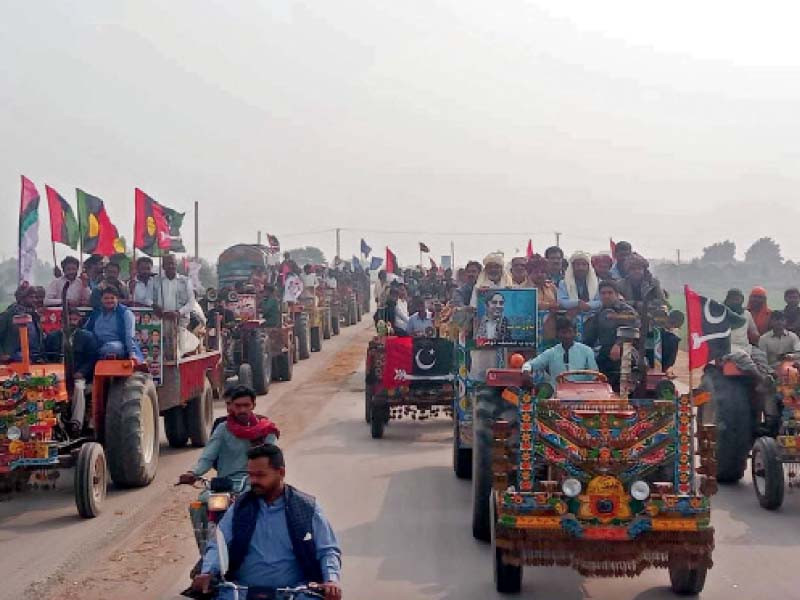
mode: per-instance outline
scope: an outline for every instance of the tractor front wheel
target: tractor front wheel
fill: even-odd
[[[184,412],[186,423],[186,430],[192,442],[192,445],[196,447],[204,447],[210,438],[210,433],[213,422],[213,391],[211,385],[207,378],[204,381],[204,386],[203,391],[200,396],[192,399],[188,402]]]
[[[74,472],[74,490],[77,509],[80,516],[84,518],[93,518],[99,515],[106,496],[108,477],[106,457],[102,446],[95,442],[87,442],[81,446],[78,454]]]
[[[121,487],[139,487],[147,485],[154,479],[157,470],[160,446],[158,397],[154,383],[149,374],[137,372],[124,379],[118,378],[111,383],[106,404],[105,433],[105,446],[109,472],[114,483]]]

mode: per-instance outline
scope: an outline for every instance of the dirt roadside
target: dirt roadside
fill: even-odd
[[[58,575],[30,590],[30,596],[47,600],[134,600],[162,598],[176,587],[176,581],[188,583],[188,566],[196,559],[196,549],[186,510],[188,503],[196,497],[197,491],[187,486],[170,488],[157,504],[149,508],[152,517],[140,523],[126,535],[77,571]],[[266,399],[259,399],[258,411],[265,413],[281,427],[281,446],[290,447],[302,433],[316,414],[331,401],[337,390],[344,386],[363,360],[366,345],[372,328],[357,324],[358,331],[309,378],[298,385],[280,384],[273,387]]]

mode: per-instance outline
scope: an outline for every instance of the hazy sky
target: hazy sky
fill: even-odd
[[[257,229],[278,234],[285,246],[316,244],[332,256],[335,234],[285,235],[342,227],[342,255],[351,257],[362,234],[379,254],[388,241],[403,262],[417,261],[417,240],[427,241],[436,256],[449,253],[450,239],[455,241],[457,263],[495,249],[524,251],[529,232],[538,251],[552,242],[558,229],[565,249],[606,250],[608,237],[628,239],[649,256],[697,255],[711,241],[732,238],[741,252],[762,234],[776,236],[788,258],[800,258],[798,191],[800,147],[800,39],[795,31],[799,13],[794,3],[671,2],[667,3],[619,2],[420,0],[209,1],[1,0],[0,21],[0,183],[5,217],[0,224],[1,254],[14,254],[20,173],[33,179],[42,193],[47,182],[73,202],[75,186],[104,198],[113,222],[131,240],[135,185],[165,204],[189,212],[195,199],[201,203],[201,254],[213,258],[228,244],[255,240]],[[42,203],[40,256],[49,257],[49,221]],[[383,234],[380,230],[459,232],[471,235]],[[184,235],[193,244],[190,225]]]

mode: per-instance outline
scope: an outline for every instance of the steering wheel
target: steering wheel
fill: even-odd
[[[557,384],[561,384],[567,382],[569,377],[577,375],[587,375],[592,377],[591,383],[592,382],[608,383],[607,376],[601,372],[587,369],[582,370],[576,370],[566,371],[558,375],[556,379]],[[588,382],[580,382],[584,384]]]

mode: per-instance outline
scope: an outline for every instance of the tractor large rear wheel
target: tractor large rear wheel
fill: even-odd
[[[267,342],[261,334],[254,332],[248,337],[247,344],[247,351],[246,355],[252,371],[252,376],[253,388],[257,395],[264,395],[268,393],[270,384],[272,377],[272,361]]]
[[[118,378],[111,383],[106,404],[105,431],[105,449],[109,472],[114,483],[121,487],[140,487],[149,484],[156,475],[160,447],[158,398],[155,386],[149,374],[137,372],[124,379]]]
[[[310,358],[310,329],[309,327],[308,314],[302,313],[297,316],[297,321],[295,325],[295,339],[298,345],[298,359],[303,360]]]
[[[206,377],[203,390],[200,396],[192,399],[187,404],[184,414],[186,421],[186,429],[194,447],[201,447],[205,446],[210,437],[211,428],[213,423],[213,392],[211,384]]]
[[[311,352],[320,352],[322,349],[322,328],[318,326],[319,327],[312,327],[310,331],[310,348]]]
[[[324,340],[328,340],[332,338],[331,325],[332,325],[331,320],[330,313],[331,312],[327,311],[323,313],[322,334]]]
[[[331,328],[333,336],[338,336],[340,333],[341,323],[341,319],[340,314],[338,309],[331,309]]]
[[[726,377],[718,369],[708,369],[703,379],[703,386],[711,391],[716,423],[716,440],[717,480],[722,483],[734,483],[742,479],[747,465],[747,460],[753,441],[753,419],[747,381],[742,377]]]

